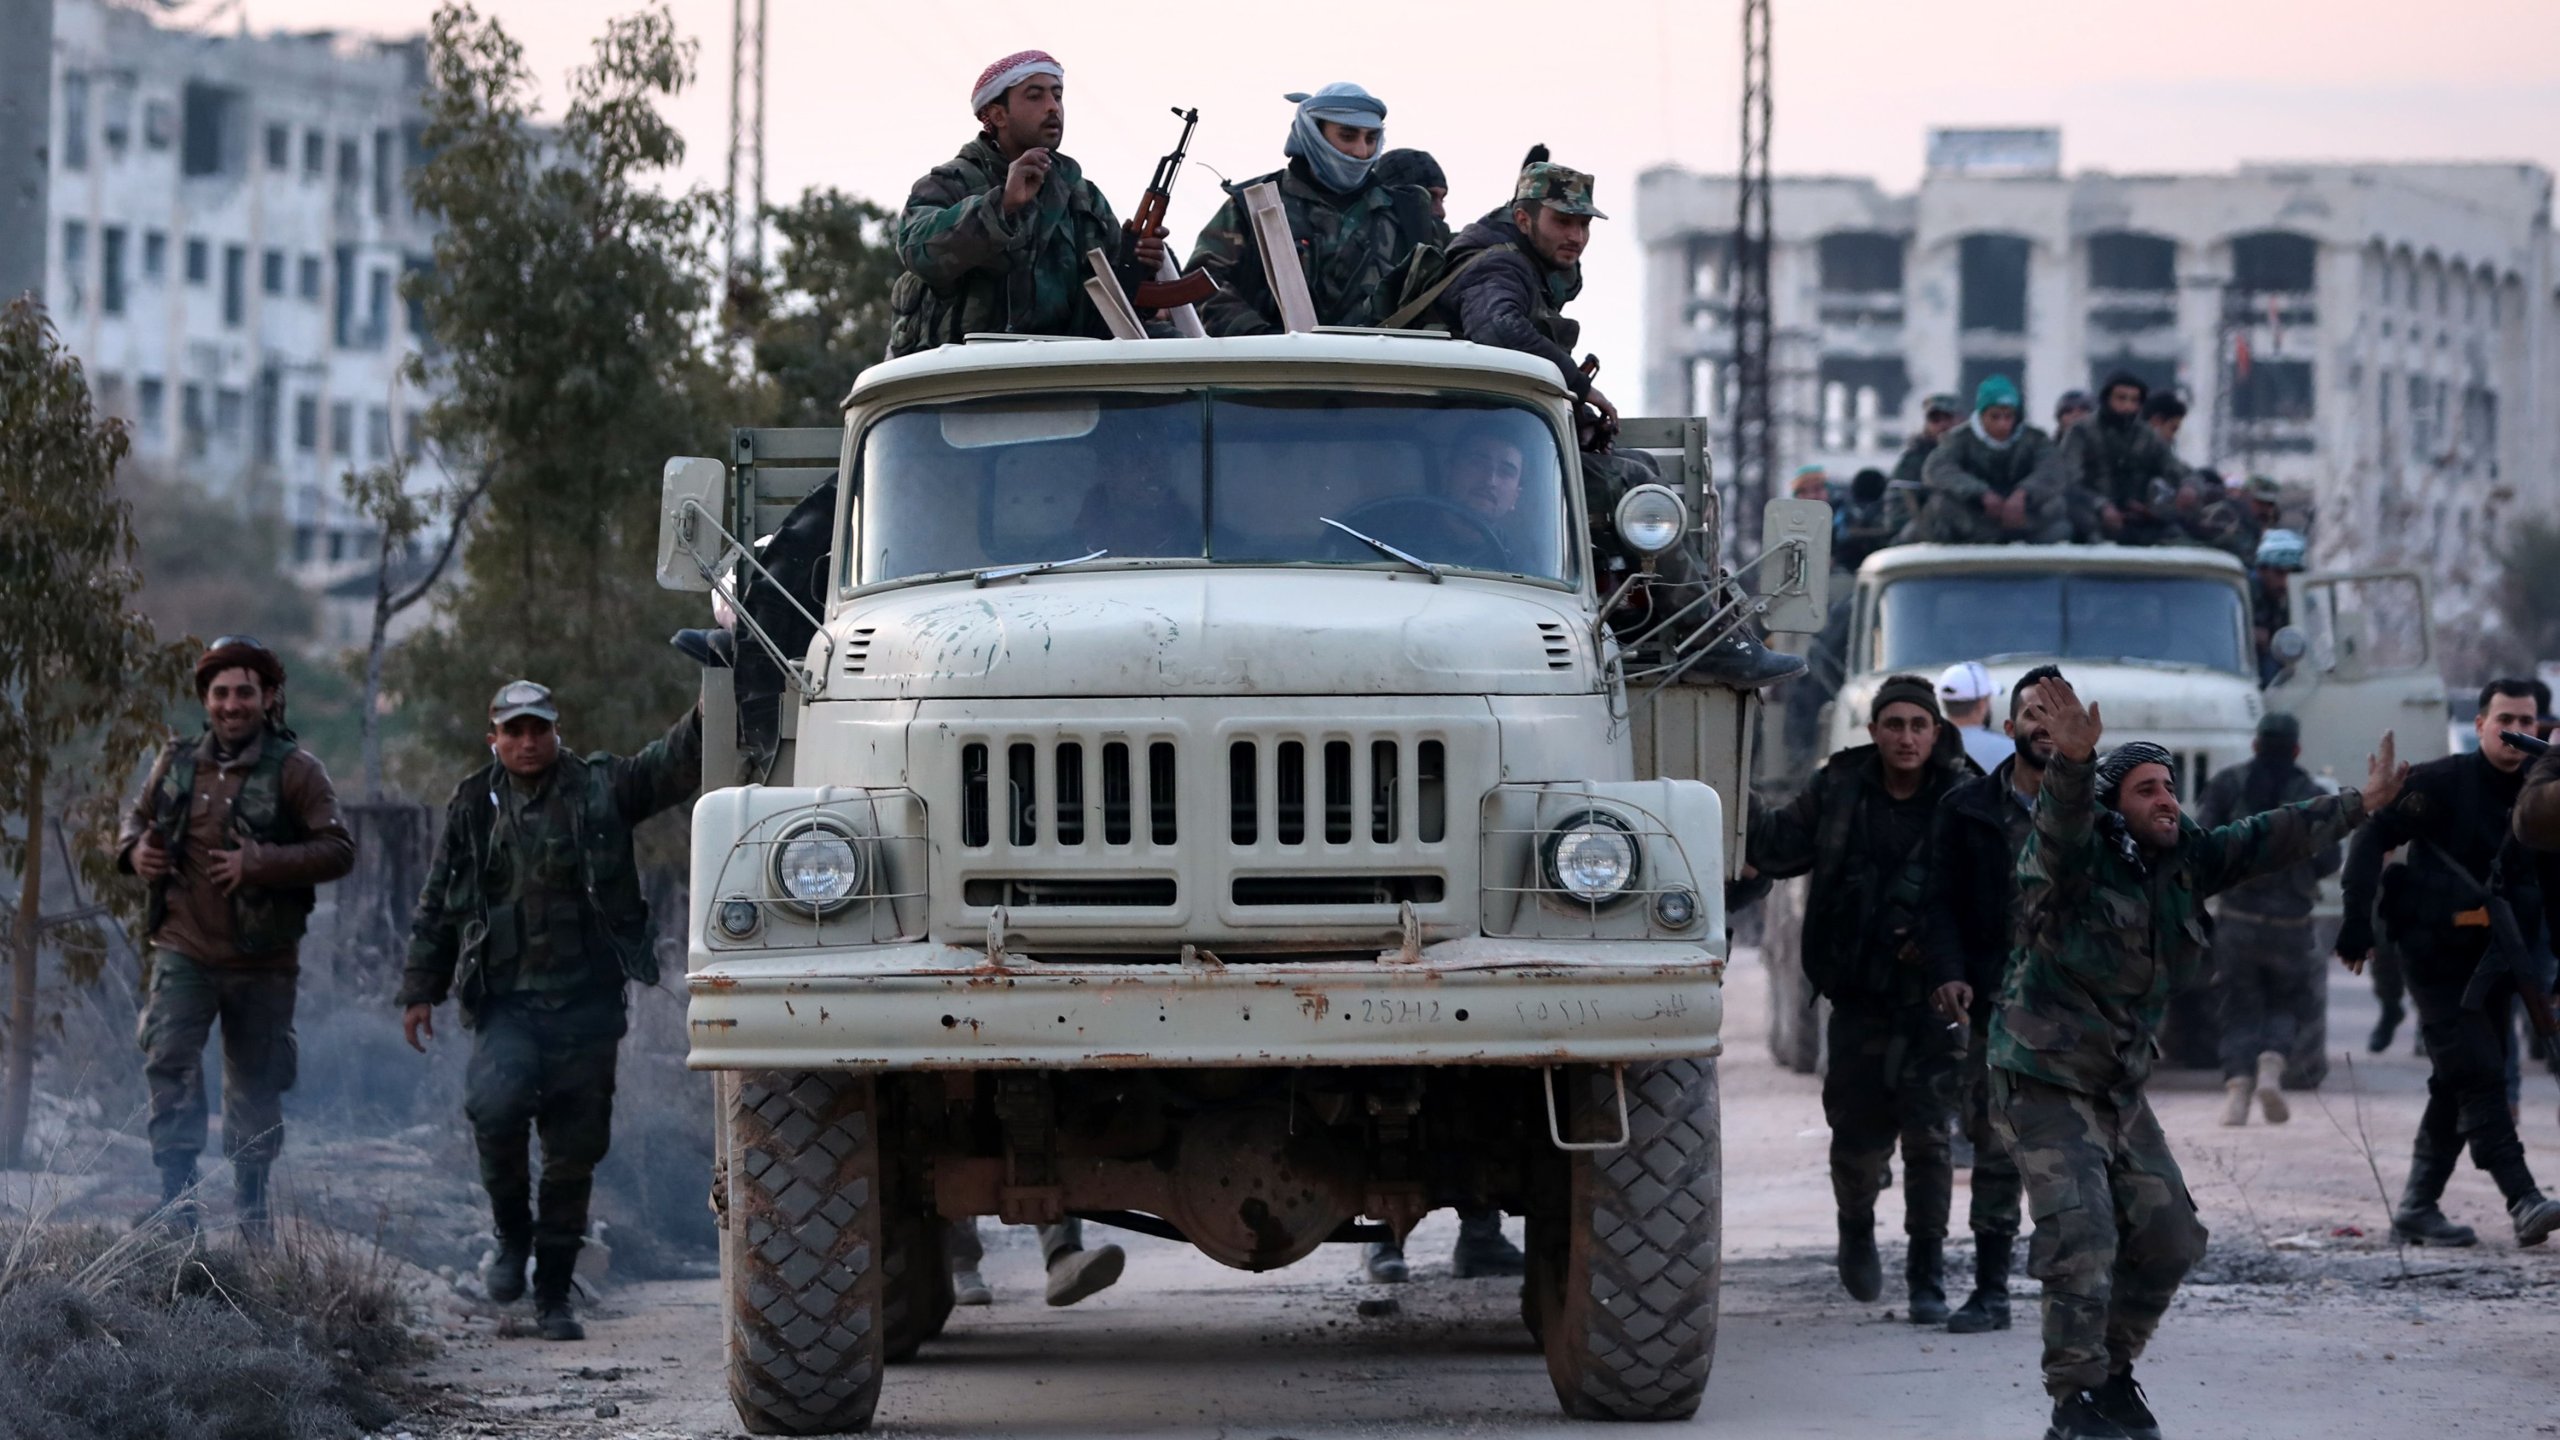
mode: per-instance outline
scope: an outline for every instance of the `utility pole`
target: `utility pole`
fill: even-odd
[[[1743,0],[1743,69],[1740,161],[1737,174],[1738,214],[1733,240],[1734,409],[1731,453],[1734,478],[1734,524],[1728,527],[1735,560],[1748,560],[1757,550],[1757,517],[1771,493],[1776,462],[1771,369],[1772,334],[1770,276],[1771,7],[1770,0]]]
[[[733,0],[732,57],[726,184],[723,220],[724,261],[728,291],[734,298],[762,281],[763,247],[766,14],[768,0]]]
[[[45,283],[49,218],[48,196],[54,17],[53,0],[0,0],[0,33],[10,42],[0,46],[0,306],[31,292],[41,300]]]

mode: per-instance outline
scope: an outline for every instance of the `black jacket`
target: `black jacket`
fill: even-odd
[[[2343,877],[2344,916],[2336,945],[2339,955],[2358,960],[2371,951],[2376,918],[2403,950],[2412,978],[2432,983],[2455,983],[2467,979],[2487,941],[2487,927],[2460,923],[2457,918],[2480,903],[2472,882],[2487,881],[2509,836],[2510,815],[2524,775],[2502,772],[2475,751],[2414,766],[2399,797],[2353,836]],[[2541,912],[2541,899],[2531,865],[2511,862],[2500,870],[2506,896],[2525,925]],[[2405,875],[2382,914],[2376,915],[2380,875],[2386,853],[2408,844]],[[2460,867],[2461,875],[2448,874],[2447,860]]]
[[[2032,812],[2015,801],[2012,780],[2017,760],[2013,756],[1986,775],[1953,787],[1939,803],[1922,857],[1917,940],[1928,987],[1932,990],[1959,980],[1972,986],[1974,1015],[1987,1018],[1997,1002],[2012,948],[2011,913],[2018,854],[2032,831]]]
[[[2333,844],[2308,861],[2238,883],[2224,892],[2219,902],[2225,911],[2263,918],[2299,920],[2310,916],[2316,903],[2320,880],[2340,869],[2341,848]],[[2198,804],[2195,817],[2199,825],[2211,830],[2261,811],[2313,798],[2324,792],[2300,766],[2286,761],[2270,792],[2252,798],[2248,793],[2252,770],[2263,761],[2255,758],[2229,767],[2211,777]]]
[[[1462,340],[1542,356],[1558,366],[1562,380],[1579,401],[1586,398],[1592,382],[1581,371],[1571,352],[1579,339],[1579,324],[1562,314],[1562,307],[1578,294],[1581,284],[1580,269],[1559,270],[1540,260],[1506,210],[1493,212],[1462,231],[1449,251],[1448,264],[1464,267],[1433,306],[1433,318]]]

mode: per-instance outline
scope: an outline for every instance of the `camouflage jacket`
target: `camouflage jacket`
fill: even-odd
[[[2307,860],[2232,885],[2223,898],[2224,912],[2274,919],[2305,919],[2311,914],[2322,879],[2341,869],[2342,848],[2332,843]],[[2195,810],[2197,823],[2210,830],[2256,811],[2312,799],[2324,792],[2299,765],[2287,764],[2274,785],[2271,804],[2260,805],[2248,793],[2252,769],[2262,762],[2254,759],[2228,767],[2210,778]]]
[[[1945,794],[1977,773],[1959,750],[1934,755],[1923,770],[1920,788],[1911,801],[1925,818],[1913,828],[1913,856],[1887,868],[1871,866],[1864,838],[1872,807],[1887,801],[1883,767],[1874,744],[1839,751],[1785,806],[1754,810],[1747,826],[1747,858],[1760,875],[1772,880],[1810,874],[1800,951],[1805,974],[1816,990],[1832,1000],[1917,1003],[1923,991],[1918,965],[1906,962],[1902,952],[1914,936],[1917,877],[1906,874],[1927,833],[1926,815],[1933,813]]]
[[[2045,494],[2057,480],[2048,464],[2053,445],[2045,430],[2021,422],[2006,448],[1994,448],[1967,423],[1951,428],[1929,452],[1921,467],[1921,480],[1927,495],[1942,496],[1962,507],[1977,507],[1986,492],[2007,496],[2023,486],[2032,494]]]
[[[1255,183],[1276,182],[1319,324],[1374,327],[1392,313],[1399,302],[1399,277],[1421,245],[1446,245],[1446,227],[1432,212],[1428,194],[1417,186],[1368,184],[1346,195],[1319,184],[1302,161],[1293,160],[1284,170],[1228,187],[1228,197],[1200,234],[1188,268],[1203,268],[1219,283],[1219,293],[1196,307],[1204,326],[1212,336],[1277,333],[1282,327],[1242,192]]]
[[[2018,862],[2014,952],[1990,1033],[1989,1064],[2124,1107],[2133,1104],[2151,1071],[2169,995],[2196,982],[2209,963],[2211,925],[2203,901],[2242,881],[2304,862],[2354,829],[2365,818],[2362,797],[2355,791],[2323,796],[2246,818],[2209,831],[2182,817],[2177,845],[2157,854],[2137,845],[2094,795],[2094,762],[2056,755],[2044,773],[2031,837]]]
[[[1031,207],[1009,217],[1001,204],[1008,163],[991,137],[983,133],[914,184],[896,227],[896,248],[903,271],[892,291],[891,355],[903,355],[958,341],[970,333],[1044,334],[1108,338],[1109,331],[1085,290],[1088,251],[1099,247],[1112,257],[1124,290],[1140,282],[1132,257],[1134,244],[1097,188],[1085,180],[1075,160],[1053,152],[1054,163]]]
[[[2052,450],[2051,462],[2058,473],[2054,488],[2072,499],[2074,520],[2081,532],[2097,538],[2117,538],[2130,543],[2180,543],[2186,538],[2172,513],[2162,506],[2158,517],[2146,520],[2127,514],[2121,536],[2104,537],[2098,526],[2097,507],[2104,502],[2119,507],[2154,507],[2156,481],[2174,488],[2189,478],[2189,469],[2149,426],[2137,420],[2116,425],[2103,413],[2074,426]]]
[[[1504,208],[1487,215],[1460,233],[1448,256],[1451,266],[1465,266],[1433,305],[1431,318],[1460,339],[1540,356],[1557,365],[1563,381],[1579,401],[1587,398],[1592,382],[1582,372],[1572,353],[1580,336],[1579,323],[1564,316],[1562,308],[1579,294],[1582,278],[1579,267],[1556,269],[1538,256]]]

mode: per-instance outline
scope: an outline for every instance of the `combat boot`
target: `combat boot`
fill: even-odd
[[[1950,1320],[1950,1311],[1945,1298],[1943,1240],[1914,1237],[1908,1243],[1906,1266],[1908,1297],[1907,1318],[1910,1323],[1935,1326]]]
[[[735,663],[735,637],[731,630],[723,628],[681,629],[670,636],[669,644],[707,670],[733,668]]]
[[[1837,1267],[1840,1280],[1852,1299],[1870,1303],[1880,1297],[1882,1280],[1880,1257],[1876,1246],[1873,1214],[1861,1216],[1839,1215],[1839,1241]]]
[[[2043,1440],[2132,1440],[2127,1431],[2105,1413],[2097,1392],[2082,1390],[2056,1396],[2050,1424]]]
[[[1976,1233],[1976,1278],[1973,1292],[1948,1320],[1949,1333],[1972,1334],[2009,1330],[2012,1322],[2008,1283],[2014,1236]]]
[[[2542,1245],[2555,1230],[2560,1230],[2560,1202],[2546,1198],[2537,1190],[2530,1190],[2509,1204],[2508,1208],[2519,1246],[2529,1248]]]
[[[2111,1374],[2104,1386],[2094,1393],[2098,1405],[2104,1415],[2118,1425],[2129,1440],[2162,1440],[2161,1429],[2138,1382],[2128,1372]]]
[[[2399,1026],[2405,1018],[2405,1010],[2398,1001],[2387,1000],[2382,1003],[2380,1015],[2367,1041],[2369,1053],[2382,1054],[2388,1050]]]
[[[1689,683],[1716,684],[1739,690],[1758,690],[1805,673],[1805,658],[1769,649],[1747,624],[1724,639],[1705,647],[1681,675]]]
[[[2424,1247],[2461,1248],[2477,1244],[2477,1234],[2471,1227],[2455,1224],[2442,1214],[2438,1202],[2454,1168],[2453,1159],[2435,1154],[2423,1132],[2412,1156],[2412,1168],[2392,1223],[2393,1237],[2400,1243]]]
[[[2255,1078],[2246,1075],[2226,1078],[2226,1100],[2219,1122],[2225,1127],[2241,1127],[2248,1123],[2256,1086]]]
[[[1461,1212],[1460,1236],[1452,1250],[1452,1278],[1518,1277],[1525,1272],[1525,1257],[1502,1233],[1500,1211],[1485,1210],[1474,1212]]]
[[[263,1248],[272,1242],[274,1232],[268,1197],[269,1167],[266,1163],[235,1162],[233,1166],[235,1205],[240,1233],[245,1242],[256,1248]]]
[[[191,1154],[182,1160],[163,1161],[158,1165],[161,1181],[161,1200],[137,1219],[136,1229],[165,1224],[188,1237],[200,1233],[200,1220],[193,1190],[196,1180],[196,1160]]]
[[[2286,1059],[2280,1052],[2261,1052],[2256,1061],[2256,1091],[2258,1102],[2269,1124],[2283,1124],[2289,1121],[2289,1107],[2282,1093],[2282,1076]]]
[[[501,1232],[496,1235],[496,1248],[485,1263],[482,1276],[485,1295],[492,1301],[501,1304],[512,1304],[526,1294],[526,1267],[532,1250],[530,1232]]]
[[[581,1243],[575,1242],[535,1246],[532,1285],[539,1330],[544,1339],[559,1342],[584,1340],[584,1328],[576,1316],[573,1302],[574,1270]]]
[[[1363,1268],[1367,1280],[1378,1283],[1403,1283],[1409,1278],[1409,1268],[1400,1242],[1390,1240],[1368,1242],[1364,1251]]]

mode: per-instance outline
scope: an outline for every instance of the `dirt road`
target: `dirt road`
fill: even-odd
[[[2181,1296],[2141,1372],[2168,1435],[2261,1440],[2560,1434],[2560,1246],[2519,1253],[2486,1177],[2465,1167],[2445,1208],[2485,1237],[2473,1252],[2394,1253],[2359,1123],[2396,1195],[2424,1079],[2405,1032],[2395,1054],[2338,1067],[2320,1097],[2298,1096],[2289,1126],[2218,1127],[2219,1091],[2168,1088],[2154,1097],[2213,1235],[2212,1254]],[[1272,1276],[1241,1275],[1172,1244],[1129,1236],[1130,1274],[1117,1288],[1070,1311],[1044,1309],[1028,1231],[989,1237],[996,1307],[957,1313],[946,1336],[890,1375],[877,1426],[883,1435],[1209,1436],[1588,1435],[1558,1418],[1540,1359],[1518,1322],[1514,1281],[1450,1281],[1444,1263],[1455,1220],[1439,1214],[1414,1237],[1417,1279],[1401,1288],[1355,1283],[1348,1248]],[[1724,1085],[1727,1181],[1724,1316],[1713,1381],[1697,1421],[1666,1433],[1743,1440],[1825,1436],[2034,1437],[2044,1424],[2030,1281],[2017,1330],[1957,1338],[1903,1323],[1891,1283],[1884,1304],[1860,1306],[1840,1292],[1830,1273],[1831,1215],[1816,1080],[1776,1070],[1761,1043],[1766,986],[1747,951],[1731,975]],[[407,1433],[670,1440],[738,1434],[724,1394],[717,1285],[702,1280],[619,1287],[590,1319],[591,1341],[575,1347],[494,1335],[501,1321],[476,1318],[417,1379],[433,1389]],[[2560,1183],[2560,1133],[2550,1079],[2527,1073],[2524,1134],[2547,1183]],[[2371,1025],[2372,1001],[2359,981],[2333,986],[2332,1034],[2353,1042]],[[1359,1301],[1390,1297],[1396,1313],[1364,1319]],[[1953,1257],[1951,1288],[1971,1273],[1969,1248]]]

